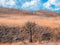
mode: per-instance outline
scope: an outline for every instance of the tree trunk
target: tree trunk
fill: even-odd
[[[30,29],[30,37],[29,42],[32,42],[32,31]]]

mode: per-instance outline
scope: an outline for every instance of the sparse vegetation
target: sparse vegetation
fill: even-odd
[[[43,34],[42,36],[42,40],[50,40],[51,34],[47,32],[48,33]]]
[[[12,43],[14,40],[15,42],[15,40],[19,34],[20,30],[19,32],[20,28],[18,27],[12,27],[1,25],[0,26],[0,42],[7,42]]]
[[[25,27],[25,28],[29,33],[29,42],[32,42],[33,38],[32,40],[33,36],[32,38],[36,25],[36,24],[31,22],[27,22],[24,27]]]
[[[21,26],[17,26],[11,27],[4,25],[0,25],[0,42],[7,42],[11,43],[15,41],[20,41],[29,40],[29,42],[35,42],[39,41],[40,42],[45,40],[48,41],[52,39],[57,41],[60,40],[60,28],[55,28],[53,29],[49,27],[46,27],[40,26],[36,24],[31,22],[26,22],[28,23],[24,23],[26,24],[20,27]],[[55,30],[55,31],[54,32],[54,30]]]

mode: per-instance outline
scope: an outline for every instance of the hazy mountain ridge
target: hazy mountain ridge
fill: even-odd
[[[32,12],[30,12],[26,10],[21,10],[8,8],[0,8],[0,14],[17,14],[22,15],[20,14],[27,15],[39,15],[43,16],[41,15],[45,16],[49,16],[47,17],[52,16],[50,17],[54,16],[52,17],[59,16],[60,14],[55,12],[44,10]]]
[[[25,10],[21,10],[10,8],[0,8],[0,14],[20,14],[27,13],[31,13]]]

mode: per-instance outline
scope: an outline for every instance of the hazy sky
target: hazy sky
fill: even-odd
[[[18,9],[22,9],[31,11],[44,10],[49,10],[57,12],[60,12],[60,0],[0,0],[0,7],[15,8]]]

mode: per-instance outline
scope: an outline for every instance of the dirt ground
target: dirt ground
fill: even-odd
[[[0,18],[0,24],[3,24],[11,26],[16,25],[22,25],[26,22],[34,22],[39,25],[44,26],[48,26],[53,28],[56,27],[60,26],[60,17],[45,17],[34,15],[36,16],[32,15],[28,15],[24,16],[16,15],[15,16],[11,15],[1,15]]]
[[[39,25],[43,26],[47,26],[52,28],[59,27],[60,25],[60,17],[48,17],[40,16],[34,15],[36,16],[32,15],[27,15],[23,16],[17,15],[0,15],[0,24],[8,25],[8,26],[21,25],[25,24],[25,22],[34,22]],[[13,43],[10,45],[60,45],[60,43],[58,42],[52,42],[44,43],[40,44],[39,42],[35,43],[31,43],[19,42],[15,42],[17,43]],[[9,43],[3,43],[5,44],[0,43],[0,45],[9,45],[11,44]]]
[[[0,45],[60,45],[60,43],[58,42],[47,42],[43,43],[45,42],[41,43],[38,42],[34,43],[29,43],[23,42],[20,42],[16,43],[10,43],[12,44],[8,43],[2,43],[4,44],[0,43]]]

